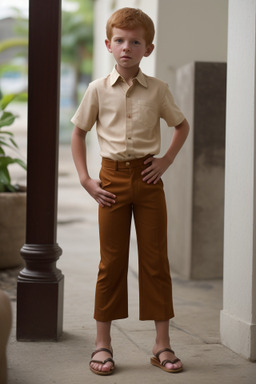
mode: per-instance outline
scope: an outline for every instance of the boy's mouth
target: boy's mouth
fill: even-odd
[[[128,56],[125,55],[120,58],[122,59],[132,59],[130,58],[132,57]]]

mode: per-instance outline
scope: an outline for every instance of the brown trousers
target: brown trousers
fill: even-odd
[[[103,158],[100,176],[103,188],[113,193],[117,196],[115,204],[110,207],[99,208],[99,228],[101,257],[96,288],[94,319],[104,322],[128,317],[128,304],[127,281],[131,219],[133,213],[136,231],[138,248],[139,270],[140,320],[154,320],[163,321],[174,317],[172,298],[172,285],[169,268],[169,263],[167,253],[167,222],[166,205],[163,184],[161,180],[156,184],[148,184],[142,181],[141,171],[147,166],[143,165],[145,158],[123,162],[119,162]]]

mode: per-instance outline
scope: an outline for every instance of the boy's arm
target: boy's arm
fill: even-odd
[[[142,172],[143,180],[149,184],[152,183],[156,184],[167,169],[173,162],[176,156],[180,150],[184,143],[188,135],[189,129],[189,124],[185,118],[182,123],[176,126],[175,129],[170,146],[165,155],[161,158],[149,157],[145,162],[145,164],[151,163],[152,164]]]
[[[116,196],[109,192],[108,192],[101,188],[101,184],[100,180],[95,180],[90,177],[88,172],[86,154],[86,132],[76,126],[72,134],[71,142],[71,146],[73,158],[79,177],[81,184],[85,189],[97,202],[102,207],[106,206],[110,206],[115,203]]]

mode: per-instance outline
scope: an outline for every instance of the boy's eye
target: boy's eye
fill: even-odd
[[[116,42],[121,43],[123,41],[121,40],[123,39],[119,38],[115,40]]]
[[[134,43],[135,45],[139,45],[141,43],[139,41],[135,40]]]

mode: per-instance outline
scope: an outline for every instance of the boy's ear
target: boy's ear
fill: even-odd
[[[112,53],[111,44],[109,40],[107,38],[105,41],[105,44],[109,52]]]
[[[154,44],[151,44],[147,46],[146,51],[144,55],[146,57],[147,57],[153,52],[154,48]]]

